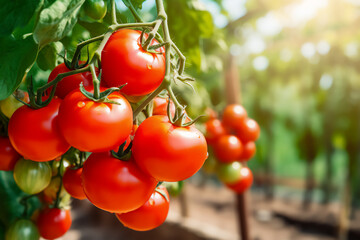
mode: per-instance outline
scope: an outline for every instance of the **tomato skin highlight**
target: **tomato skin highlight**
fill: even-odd
[[[21,157],[16,151],[11,144],[9,138],[5,137],[0,137],[0,170],[6,171],[10,171],[13,170],[16,163],[19,158]]]
[[[232,135],[223,135],[218,139],[214,145],[214,153],[218,160],[223,163],[230,163],[240,159],[243,149],[243,145],[241,141],[236,136]]]
[[[237,135],[241,140],[242,142],[246,143],[250,141],[256,141],[258,138],[260,134],[260,128],[258,124],[255,120],[249,118],[247,119],[246,119],[243,126],[237,131]]]
[[[25,158],[40,162],[53,160],[66,152],[70,147],[61,134],[58,125],[58,111],[62,100],[54,98],[47,106],[39,109],[32,109],[25,105],[16,110],[9,122],[8,131],[11,143],[17,152]]]
[[[141,31],[129,29],[122,29],[113,33],[103,50],[101,55],[102,69],[102,80],[110,87],[119,87],[127,83],[120,91],[127,95],[139,96],[148,94],[156,89],[162,82],[165,75],[165,58],[164,54],[157,54],[144,51],[140,43],[140,39]],[[154,39],[151,45],[155,45],[159,43]],[[156,50],[160,53],[163,52],[163,47]],[[147,39],[147,34],[144,34],[144,39]]]
[[[37,228],[33,222],[29,220],[25,219],[20,219],[18,220],[17,220],[7,229],[5,237],[6,240],[39,240],[40,236]]]
[[[158,187],[167,196],[167,200],[165,197],[155,190],[147,202],[139,208],[133,211],[125,213],[120,214],[116,214],[116,216],[121,223],[125,226],[131,229],[138,231],[148,231],[153,229],[161,225],[165,221],[168,214],[169,208],[169,195],[165,187]]]
[[[72,222],[70,211],[69,209],[49,208],[47,208],[40,212],[40,213],[37,220],[37,226],[41,236],[42,237],[46,239],[54,239],[58,238],[62,236],[70,229]]]
[[[61,132],[68,143],[81,151],[92,152],[102,152],[111,150],[122,144],[127,139],[131,132],[133,127],[133,119],[131,107],[129,103],[120,93],[116,92],[113,93],[108,96],[109,100],[117,102],[118,104],[102,102],[95,102],[87,98],[79,91],[73,91],[64,99],[59,110],[59,124]]]
[[[86,199],[86,196],[83,189],[82,185],[82,181],[81,177],[83,168],[74,169],[68,168],[67,168],[63,176],[63,185],[66,191],[73,197],[80,200]]]
[[[226,127],[236,131],[242,128],[246,119],[247,119],[247,113],[244,107],[238,104],[230,104],[232,105],[228,105],[224,110],[222,118],[223,123]]]
[[[160,181],[166,181],[170,182],[183,180],[192,176],[200,169],[207,157],[207,146],[205,138],[194,126],[184,127],[179,127],[170,123],[167,116],[152,116],[141,123],[135,134],[132,151],[135,161],[142,170]]]
[[[242,167],[240,171],[241,175],[241,177],[237,182],[233,183],[225,184],[228,188],[239,194],[241,194],[243,193],[251,187],[253,180],[253,175],[251,171],[248,167]]]
[[[84,87],[93,86],[93,82],[91,73],[92,72],[88,71],[87,72],[79,73],[65,77],[59,82],[58,83],[55,92],[55,96],[57,96],[63,100],[66,96],[68,94],[72,91],[76,89],[79,89],[80,83],[84,83],[83,84]],[[49,82],[53,81],[57,76],[58,74],[73,71],[69,69],[68,69],[64,63],[62,63],[55,67],[52,71],[49,76],[48,81]],[[99,71],[96,67],[95,69],[97,76],[99,73]],[[85,62],[80,60],[79,64],[84,64]],[[47,91],[50,93],[51,89],[50,87]]]
[[[108,152],[104,153],[95,153],[91,154],[84,164],[82,175],[82,184],[87,198],[97,207],[106,211],[118,213],[128,212],[137,209],[149,199],[158,182],[155,179],[141,171],[131,158],[127,161],[123,161],[115,158]]]

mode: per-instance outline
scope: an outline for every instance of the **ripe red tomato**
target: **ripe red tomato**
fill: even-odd
[[[58,113],[59,107],[62,101],[61,99],[54,98],[47,106],[39,109],[32,109],[25,105],[16,110],[9,122],[8,131],[10,140],[16,151],[26,159],[30,159],[34,161],[50,161],[63,154],[71,147],[65,140],[61,134],[58,127]]]
[[[167,108],[169,99],[167,98],[156,97],[155,99],[154,97],[153,115],[167,115]],[[170,109],[172,117],[174,117],[175,113],[175,106],[173,102],[171,100],[170,102]]]
[[[135,161],[141,168],[159,181],[180,181],[190,177],[196,173],[200,169],[207,157],[207,146],[206,141],[202,133],[193,126],[185,127],[179,127],[170,123],[167,116],[152,116],[141,123],[135,135],[132,150]]]
[[[222,135],[216,142],[213,147],[214,149],[214,153],[217,158],[220,162],[226,163],[230,163],[239,159],[242,153],[243,149],[243,145],[241,141],[236,136],[232,135]]]
[[[138,231],[146,231],[151,230],[161,225],[165,221],[168,214],[169,208],[169,195],[165,187],[158,187],[159,191],[166,195],[167,199],[161,194],[155,190],[152,194],[149,200],[143,205],[139,208],[133,211],[116,215],[119,221],[125,226],[131,229]]]
[[[62,236],[68,231],[71,226],[72,221],[70,211],[69,209],[49,208],[47,208],[40,212],[40,213],[37,220],[37,225],[39,232],[41,236],[42,237],[46,239],[53,239],[58,238]]]
[[[238,104],[233,104],[229,105],[225,108],[223,113],[222,120],[224,125],[232,130],[237,130],[242,127],[243,124],[247,117],[247,113],[244,107]]]
[[[123,29],[113,33],[103,50],[101,55],[102,69],[102,80],[110,87],[117,87],[128,84],[120,91],[127,95],[133,95],[137,96],[141,95],[145,95],[153,91],[161,84],[165,74],[165,59],[164,54],[157,54],[144,51],[141,45],[140,40],[141,31],[129,29]],[[164,52],[162,48],[156,49],[159,53]],[[159,44],[154,38],[152,45]],[[144,34],[144,38],[147,38],[147,34]]]
[[[92,76],[90,71],[86,72],[85,72],[72,75],[64,78],[58,83],[56,88],[55,95],[62,99],[64,99],[65,98],[67,94],[76,89],[79,89],[79,86],[81,82],[83,83],[84,87],[90,86],[94,85],[93,84]],[[56,78],[58,74],[68,72],[73,70],[68,69],[64,63],[62,63],[54,68],[50,74],[48,79],[48,83],[52,81]],[[84,64],[85,62],[80,60],[79,64]],[[96,67],[96,73],[98,76],[99,72],[99,71]],[[51,89],[50,87],[47,92],[50,93]]]
[[[251,171],[248,167],[242,167],[240,171],[241,175],[241,177],[237,182],[229,184],[226,184],[226,186],[235,192],[239,194],[241,194],[251,187],[253,180],[253,175]]]
[[[237,131],[237,135],[241,140],[241,141],[245,143],[251,141],[256,141],[258,138],[260,134],[260,128],[256,121],[252,119],[249,118],[245,120],[245,124]]]
[[[155,179],[150,176],[145,174],[137,167],[132,158],[128,161],[123,161],[113,157],[109,152],[104,153],[95,153],[91,154],[84,164],[82,176],[82,184],[87,198],[96,206],[101,209],[111,212],[119,213],[128,212],[137,209],[149,199],[156,186],[157,182]]]
[[[247,161],[251,159],[255,154],[256,150],[256,146],[254,142],[251,141],[244,144],[243,145],[243,151],[240,157],[240,161]]]
[[[120,93],[116,92],[112,93],[107,97],[112,101],[117,102],[118,104],[102,102],[95,102],[87,98],[79,91],[73,91],[64,99],[59,110],[59,123],[60,129],[67,142],[72,146],[82,151],[91,152],[99,152],[111,150],[122,144],[130,134],[133,127],[133,119],[131,107],[129,103]]]
[[[212,145],[222,136],[227,134],[227,132],[222,123],[219,119],[209,119],[205,124],[206,131],[206,135],[205,136],[208,144]]]
[[[67,168],[63,176],[63,185],[66,191],[74,198],[82,200],[86,198],[82,185],[81,175],[82,175],[83,168],[73,169],[69,167],[70,168]]]
[[[10,171],[13,170],[16,163],[19,158],[21,157],[16,151],[11,144],[9,138],[5,137],[0,137],[0,170],[6,171]]]

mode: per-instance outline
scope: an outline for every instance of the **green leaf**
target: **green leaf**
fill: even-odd
[[[53,3],[47,8],[43,9],[40,14],[39,20],[34,32],[34,38],[41,47],[51,42],[59,41],[61,39],[72,30],[77,21],[77,15],[81,6],[85,0],[58,0]]]
[[[128,7],[129,7],[131,3],[133,5],[135,9],[142,9],[142,5],[144,1],[147,1],[145,0],[122,0],[124,4]]]
[[[91,37],[95,37],[105,33],[107,31],[108,27],[109,26],[103,23],[97,22],[90,22],[79,20],[78,23],[79,24],[83,27],[90,32]]]
[[[40,69],[44,70],[45,71],[54,69],[57,65],[60,60],[61,62],[61,57],[57,54],[60,53],[63,48],[63,46],[61,42],[54,42],[45,46],[39,53],[36,61]]]
[[[2,49],[2,53],[0,55],[0,100],[7,98],[19,85],[27,72],[33,64],[36,58],[38,51],[38,45],[34,41],[34,39],[30,36],[24,39],[16,40],[10,36],[8,37],[0,38],[0,45]]]
[[[1,208],[0,215],[0,221],[7,226],[8,226],[17,218],[21,217],[24,211],[24,206],[20,202],[22,198],[28,195],[21,191],[16,184],[13,178],[13,171],[0,171],[0,210]],[[27,201],[29,206],[28,212],[28,216],[32,216],[31,215],[35,209],[40,207],[40,200],[36,197],[32,197]]]
[[[39,6],[43,4],[43,0],[21,0],[11,1],[7,0],[5,4],[1,4],[0,11],[0,15],[2,18],[0,22],[0,37],[4,37],[11,34],[15,28],[20,27],[27,25],[31,18],[34,14]]]

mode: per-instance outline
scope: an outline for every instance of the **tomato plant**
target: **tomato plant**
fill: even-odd
[[[243,145],[241,141],[236,136],[232,135],[223,135],[218,139],[214,145],[214,152],[219,161],[222,162],[227,163],[239,160],[243,150]]]
[[[151,230],[161,225],[165,221],[168,214],[169,208],[169,195],[165,187],[159,187],[154,191],[149,199],[142,206],[135,210],[126,213],[116,214],[117,217],[122,224],[127,227],[134,230],[139,231],[146,231]]]
[[[234,130],[237,130],[242,128],[242,126],[247,118],[247,113],[244,107],[240,105],[236,104],[232,104],[225,107],[222,118],[223,124],[227,127]]]
[[[253,180],[253,175],[251,171],[248,167],[241,167],[240,172],[241,176],[239,180],[233,183],[226,183],[226,186],[232,190],[240,194],[244,192],[250,188],[252,184]]]
[[[37,162],[29,160],[21,159],[16,163],[14,170],[14,177],[15,181],[21,190],[29,194],[35,194],[40,192],[46,188],[49,184],[51,180],[51,168],[48,162]]]
[[[61,101],[60,99],[55,98],[45,107],[38,109],[33,109],[25,105],[16,110],[10,120],[8,128],[9,136],[11,142],[16,151],[26,159],[30,159],[34,161],[49,161],[64,154],[70,147],[61,134],[58,128],[58,112]]]
[[[256,141],[258,138],[260,134],[260,128],[256,121],[252,119],[248,118],[247,120],[246,118],[244,125],[240,128],[237,131],[237,135],[243,142]]]
[[[11,144],[9,138],[5,137],[0,137],[0,170],[7,171],[13,170],[14,167],[17,160],[21,157],[16,151]]]
[[[109,102],[96,102],[86,97],[79,91],[73,91],[64,99],[59,110],[59,123],[60,129],[67,142],[72,146],[82,151],[91,152],[99,152],[111,150],[123,143],[131,133],[133,126],[133,119],[131,107],[129,103],[121,94],[116,92],[112,93],[108,96]]]
[[[59,197],[62,198],[66,195],[66,192],[63,185],[61,185],[61,181],[60,175],[52,178],[49,184],[43,191],[43,199],[48,203],[52,204],[56,198],[59,191]],[[60,187],[60,185],[61,186],[61,190]]]
[[[165,59],[164,55],[146,51],[142,47],[140,39],[141,31],[139,31],[128,29],[123,29],[113,33],[103,50],[101,55],[102,67],[102,80],[110,87],[118,87],[126,84],[121,91],[127,95],[143,95],[153,92],[161,83],[165,74]],[[154,38],[152,45],[159,44]],[[155,50],[160,53],[162,52],[162,48]],[[146,39],[148,34],[144,34]]]
[[[39,240],[40,237],[39,232],[36,226],[32,221],[25,219],[20,219],[11,224],[10,226],[7,230],[5,236],[6,240]]]
[[[82,174],[83,168],[79,168],[75,169],[71,167],[67,168],[63,176],[63,185],[66,191],[73,197],[81,200],[86,199],[86,196],[83,189],[82,184],[81,176]]]
[[[229,163],[223,164],[225,163],[221,163],[217,166],[217,170],[216,172],[218,177],[222,182],[227,183],[234,183],[238,181],[242,177],[241,172],[241,167],[242,169],[241,163],[234,161],[236,162]]]
[[[184,127],[179,127],[172,124],[169,120],[167,116],[152,116],[141,123],[135,134],[132,151],[136,162],[144,171],[160,181],[181,181],[193,175],[200,169],[207,157],[207,145],[204,136],[194,126]]]
[[[37,226],[39,230],[40,236],[46,239],[53,239],[58,238],[62,236],[70,229],[72,221],[70,211],[69,209],[50,208],[46,208],[40,212],[37,221]]]
[[[114,157],[109,153],[92,153],[84,164],[82,175],[82,184],[87,198],[97,207],[106,211],[119,213],[132,211],[138,208],[148,200],[156,186],[157,182],[154,178],[145,174],[137,167],[132,158],[127,161],[120,160]]]

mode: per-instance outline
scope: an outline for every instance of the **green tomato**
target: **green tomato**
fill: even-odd
[[[86,15],[94,19],[95,20],[101,20],[105,16],[107,11],[107,7],[105,1],[101,0],[86,0],[83,6],[85,11]]]
[[[25,219],[21,219],[16,221],[11,225],[10,226],[6,232],[6,240],[36,240],[40,239],[40,236],[37,228],[33,222],[29,220]]]
[[[181,193],[184,183],[183,181],[178,181],[180,182],[165,182],[164,184],[170,195],[176,197],[174,196],[178,196]]]
[[[220,180],[225,183],[234,183],[240,180],[241,176],[241,170],[242,166],[240,162],[231,162],[233,163],[225,164],[220,163],[218,166],[217,171],[217,175]]]
[[[22,103],[16,99],[13,95],[10,95],[9,97],[1,101],[0,102],[0,109],[1,111],[6,117],[11,118],[11,117],[16,110],[20,107],[23,106],[23,103]]]
[[[49,184],[51,180],[52,173],[51,168],[48,162],[37,162],[29,160],[21,159],[16,164],[14,170],[14,177],[15,181],[21,190],[29,194],[36,194],[40,192],[46,188]]]

